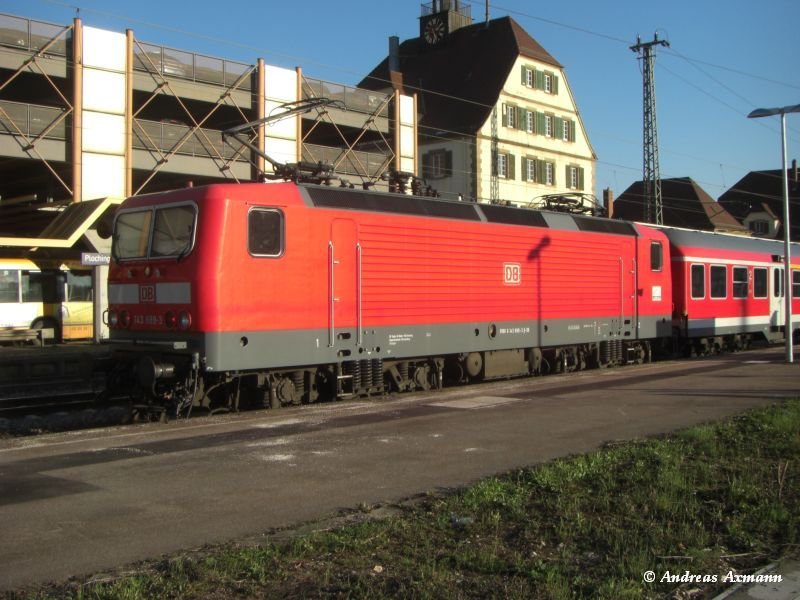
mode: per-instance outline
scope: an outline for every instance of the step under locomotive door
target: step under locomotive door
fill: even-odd
[[[359,330],[360,312],[359,276],[360,272],[360,247],[357,242],[357,227],[355,222],[347,219],[335,219],[331,224],[331,231],[328,252],[329,284],[329,347],[353,347]]]

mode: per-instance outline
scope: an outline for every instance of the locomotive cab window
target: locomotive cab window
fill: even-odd
[[[743,299],[748,297],[748,271],[747,267],[742,267],[734,266],[732,270],[733,272],[733,297],[739,299]]]
[[[662,271],[663,265],[663,253],[662,246],[661,242],[651,242],[650,267],[652,271]]]
[[[705,269],[704,265],[698,264],[693,264],[691,267],[691,295],[692,299],[701,299],[705,298]]]
[[[112,244],[112,255],[115,260],[176,257],[180,260],[192,250],[197,209],[194,204],[185,203],[154,208],[136,209],[120,213],[115,220]]]
[[[714,299],[723,299],[727,297],[727,266],[712,265],[710,268],[710,297]]]
[[[284,249],[284,232],[283,215],[280,211],[272,209],[252,209],[248,216],[248,251],[255,256],[280,256]]]

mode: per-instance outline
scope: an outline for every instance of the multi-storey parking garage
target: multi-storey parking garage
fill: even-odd
[[[261,180],[274,172],[274,163],[323,163],[329,172],[355,186],[382,186],[393,172],[414,173],[416,160],[416,110],[414,97],[361,89],[314,79],[301,70],[269,66],[262,58],[247,64],[171,48],[139,40],[131,29],[122,33],[90,27],[77,18],[67,24],[47,23],[0,13],[0,254],[27,258],[77,261],[83,253],[105,253],[109,247],[103,237],[104,223],[123,197],[190,185]],[[265,124],[264,119],[281,113],[286,103],[323,98],[331,101]],[[244,132],[235,138],[222,133],[236,127]]]

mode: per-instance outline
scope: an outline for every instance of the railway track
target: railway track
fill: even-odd
[[[111,348],[105,345],[83,344],[39,347],[33,346],[0,348],[0,435],[27,435],[123,424],[130,422],[136,417],[136,411],[128,397],[113,398],[109,389],[109,374],[113,368],[114,360]]]
[[[22,435],[47,431],[59,431],[104,425],[122,421],[129,417],[130,411],[123,406],[109,402],[107,395],[107,374],[113,361],[110,349],[102,345],[82,344],[78,345],[0,347],[0,434],[13,434]]]

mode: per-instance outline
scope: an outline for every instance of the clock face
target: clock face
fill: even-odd
[[[443,21],[439,17],[434,17],[427,21],[424,27],[424,38],[427,43],[434,44],[442,40],[445,34],[445,26]]]

